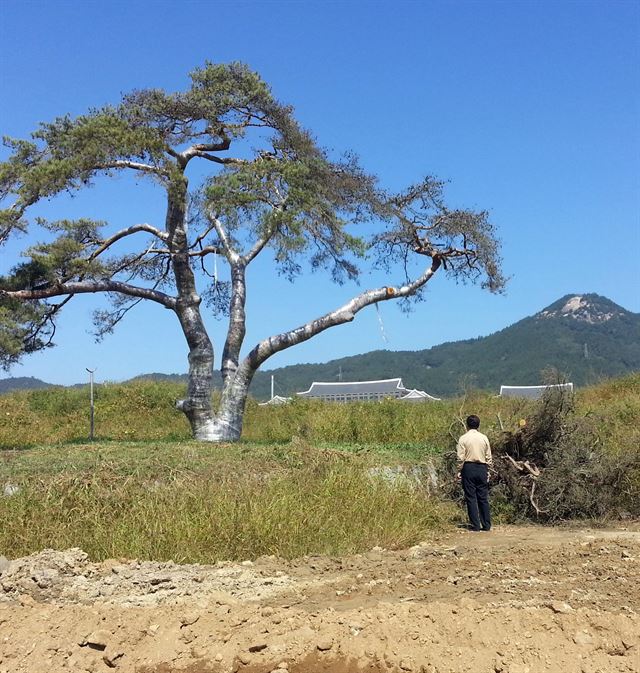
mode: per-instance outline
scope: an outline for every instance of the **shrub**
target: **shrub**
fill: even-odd
[[[495,490],[512,505],[517,515],[551,521],[583,517],[613,517],[626,513],[640,515],[640,451],[630,442],[614,451],[604,447],[600,439],[598,419],[592,414],[581,415],[576,412],[574,396],[554,390],[547,392],[541,401],[535,405],[522,427],[512,431],[506,430],[494,444]]]

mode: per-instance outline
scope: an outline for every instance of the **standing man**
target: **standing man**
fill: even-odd
[[[488,497],[488,469],[492,464],[491,448],[487,436],[478,431],[480,420],[477,415],[469,415],[466,421],[467,432],[459,438],[457,446],[457,455],[459,471],[458,476],[462,481],[471,531],[489,531],[491,527],[490,511]]]

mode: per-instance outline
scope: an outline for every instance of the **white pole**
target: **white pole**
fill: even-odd
[[[96,370],[96,368],[92,369],[86,368],[86,371],[89,372],[90,390],[90,434],[89,438],[92,442],[94,438],[94,389],[93,385],[94,381],[94,373]]]
[[[273,400],[274,396],[274,375],[271,375],[271,400]]]

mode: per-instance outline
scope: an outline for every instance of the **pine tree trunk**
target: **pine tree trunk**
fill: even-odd
[[[212,345],[201,318],[198,305],[194,307],[179,308],[177,312],[186,338],[190,348],[188,359],[189,365],[187,397],[177,402],[176,407],[185,413],[190,423],[194,438],[206,441],[211,439],[209,428],[213,422],[213,416],[211,406],[211,396],[213,381],[213,370],[214,354]]]
[[[189,348],[189,366],[187,398],[176,402],[176,407],[185,413],[191,425],[193,438],[206,441],[216,441],[213,430],[214,420],[211,407],[211,397],[213,381],[214,350],[200,311],[201,299],[196,290],[195,279],[191,265],[186,230],[187,179],[181,174],[172,184],[169,189],[166,228],[169,235],[168,241],[178,296],[175,311],[180,323]]]
[[[240,368],[233,376],[228,378],[223,387],[220,404],[215,415],[195,414],[188,416],[191,423],[194,438],[201,441],[224,442],[234,442],[240,439],[242,431],[244,412],[249,388],[254,372]]]

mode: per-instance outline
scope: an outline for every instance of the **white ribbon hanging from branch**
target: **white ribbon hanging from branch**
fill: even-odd
[[[385,343],[388,343],[388,339],[386,334],[385,331],[384,326],[379,308],[379,304],[375,302],[376,313],[377,311],[377,316],[380,328],[382,338]]]

